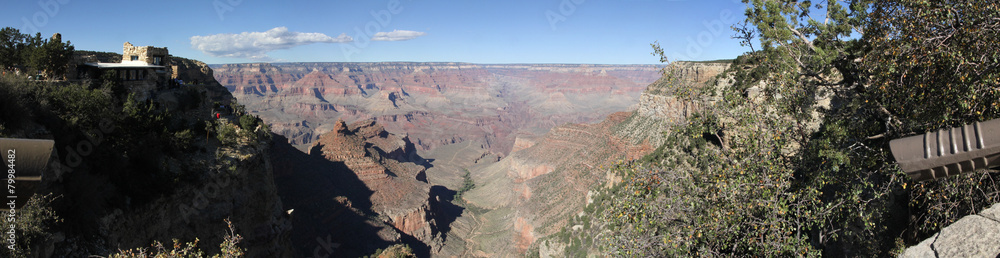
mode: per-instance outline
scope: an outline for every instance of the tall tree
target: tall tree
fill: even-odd
[[[60,78],[64,76],[68,64],[72,59],[74,48],[69,41],[63,42],[60,34],[56,33],[50,39],[42,41],[40,45],[31,52],[30,66],[35,70],[41,71],[46,78]]]
[[[27,35],[19,33],[20,31],[11,27],[6,27],[0,30],[0,69],[9,69],[17,65],[23,64],[22,56],[20,53],[26,47],[25,42]]]

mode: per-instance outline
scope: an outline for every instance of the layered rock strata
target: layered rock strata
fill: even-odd
[[[305,146],[319,139],[320,135],[333,129],[333,121],[340,119],[351,121],[374,119],[392,133],[408,135],[418,149],[425,151],[449,144],[472,141],[493,152],[504,155],[512,149],[515,136],[521,134],[540,135],[555,126],[565,123],[588,123],[598,121],[610,113],[625,110],[635,103],[646,85],[660,77],[659,71],[662,66],[650,65],[571,65],[549,64],[500,65],[453,63],[393,63],[309,63],[212,65],[216,78],[232,91],[235,96],[269,123],[274,131],[289,138],[292,144]]]

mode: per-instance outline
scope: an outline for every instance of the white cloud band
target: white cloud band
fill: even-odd
[[[290,31],[285,27],[277,27],[264,32],[244,32],[237,34],[219,34],[204,36],[194,36],[190,38],[192,47],[214,57],[248,58],[258,60],[270,60],[266,53],[276,50],[292,48],[297,46],[318,43],[344,43],[353,41],[352,37],[342,34],[335,38],[321,33],[307,33]]]
[[[371,40],[376,41],[401,41],[413,39],[422,36],[426,35],[426,33],[422,32],[403,30],[394,30],[391,32],[379,32],[372,36]]]

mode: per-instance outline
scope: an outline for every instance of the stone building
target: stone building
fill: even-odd
[[[118,63],[85,63],[77,67],[77,79],[98,79],[110,71],[114,71],[122,84],[135,93],[138,99],[148,99],[153,91],[168,85],[173,76],[172,69],[168,64],[170,64],[170,56],[166,47],[160,48],[149,46],[135,46],[126,41],[123,47],[122,61]]]
[[[165,66],[170,63],[169,60],[170,56],[166,47],[160,48],[149,46],[134,46],[129,42],[125,42],[123,48],[122,63],[140,61],[152,65]]]

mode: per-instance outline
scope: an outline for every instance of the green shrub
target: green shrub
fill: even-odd
[[[6,128],[11,129],[17,129],[23,127],[27,121],[31,121],[34,116],[37,103],[34,92],[35,84],[24,79],[9,75],[0,77],[0,124]]]
[[[61,79],[65,72],[68,63],[72,60],[74,48],[69,41],[63,42],[61,36],[50,38],[42,38],[40,32],[33,35],[23,34],[17,29],[10,27],[0,28],[0,69],[19,66],[30,67],[30,71],[43,71],[45,78],[56,79]]]
[[[171,139],[171,144],[175,150],[184,151],[190,150],[194,141],[195,137],[194,133],[189,129],[185,129],[185,130],[173,133],[173,137]]]
[[[33,195],[21,209],[17,210],[15,220],[11,221],[7,221],[6,210],[4,213],[4,219],[0,220],[0,225],[3,229],[4,241],[3,247],[0,250],[0,256],[7,257],[34,257],[40,254],[39,245],[45,242],[51,235],[48,231],[49,228],[62,221],[51,208],[50,204],[54,198],[49,195]],[[7,232],[11,228],[15,229],[15,237],[14,250],[7,248],[11,243],[6,241],[9,236]]]
[[[242,129],[244,130],[253,131],[256,129],[259,119],[255,117],[248,114],[240,117],[240,124]]]
[[[221,122],[216,125],[216,138],[224,145],[230,146],[236,144],[239,140],[239,135],[236,131],[235,125],[228,123]]]
[[[471,179],[471,174],[469,170],[462,168],[465,172],[462,177],[463,179],[463,184],[456,192],[456,193],[453,198],[455,200],[461,200],[462,195],[466,192],[475,188],[475,184],[472,178]]]

